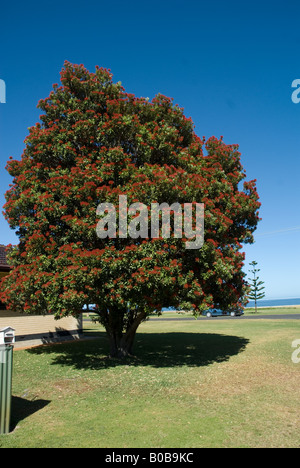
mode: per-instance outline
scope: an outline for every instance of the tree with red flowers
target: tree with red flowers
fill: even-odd
[[[37,104],[43,112],[38,123],[31,128],[25,142],[25,149],[20,160],[10,159],[6,167],[14,182],[6,194],[5,215],[10,227],[17,230],[19,245],[10,251],[9,258],[13,268],[10,274],[2,280],[0,299],[10,307],[31,314],[54,313],[56,318],[79,313],[84,304],[95,304],[95,310],[109,337],[111,355],[123,357],[131,353],[137,327],[154,311],[159,314],[163,306],[173,306],[178,309],[193,310],[196,316],[206,309],[215,305],[225,309],[243,306],[247,287],[242,269],[244,257],[240,243],[252,242],[258,219],[259,204],[255,181],[246,182],[237,145],[226,145],[221,138],[210,137],[206,142],[195,134],[193,123],[171,99],[159,94],[150,101],[125,92],[120,83],[113,83],[111,71],[97,67],[93,74],[82,66],[65,62],[61,75],[61,86],[55,84],[49,96]],[[117,207],[120,195],[126,195],[129,205],[138,201],[150,208],[151,203],[204,203],[205,241],[201,249],[186,249],[187,237],[178,238],[172,231],[169,237],[159,235],[141,239],[121,236],[101,238],[95,232],[100,219],[96,208],[102,203],[110,203]]]

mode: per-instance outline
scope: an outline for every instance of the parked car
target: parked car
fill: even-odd
[[[236,316],[240,316],[244,314],[244,313],[243,309],[225,310],[225,311],[220,309],[214,308],[212,309],[210,309],[203,311],[202,315],[206,316],[207,317],[229,316],[235,317]]]

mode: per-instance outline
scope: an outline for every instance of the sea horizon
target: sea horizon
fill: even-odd
[[[275,299],[264,299],[257,301],[257,307],[274,307],[295,306],[300,306],[300,296],[299,298],[295,298]],[[163,307],[162,312],[170,311],[174,311],[177,309],[173,307]],[[249,301],[249,302],[246,306],[246,308],[250,308],[255,307],[255,305],[254,301]]]
[[[257,307],[272,307],[287,306],[300,305],[300,298],[287,298],[283,299],[264,299],[257,301]],[[256,305],[252,299],[247,305],[246,308],[253,307]]]

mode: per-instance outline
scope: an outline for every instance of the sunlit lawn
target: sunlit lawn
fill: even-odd
[[[300,365],[292,362],[292,341],[300,338],[300,320],[222,320],[211,320],[162,322],[150,320],[142,325],[137,336],[135,349],[137,357],[122,362],[107,358],[107,342],[103,330],[97,325],[85,321],[86,335],[96,335],[97,339],[18,351],[14,351],[13,401],[12,434],[0,436],[0,447],[91,447],[124,448],[146,447],[161,448],[226,447],[298,447],[300,438],[299,421],[299,387]]]

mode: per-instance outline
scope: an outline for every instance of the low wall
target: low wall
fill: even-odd
[[[56,320],[55,320],[53,315],[28,315],[22,314],[9,310],[0,310],[0,329],[9,326],[15,329],[15,338],[16,336],[15,348],[35,346],[41,344],[60,342],[62,341],[78,339],[81,337],[82,329],[82,319],[81,315],[78,319],[71,316]]]

